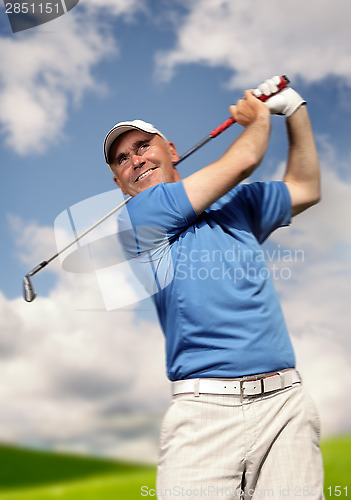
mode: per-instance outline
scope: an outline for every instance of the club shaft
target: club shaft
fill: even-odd
[[[32,276],[38,272],[44,267],[80,240],[92,231],[98,226],[110,217],[116,212],[124,206],[131,198],[129,197],[115,207],[113,209],[78,236],[63,248],[48,259],[42,262],[31,271],[27,275]]]
[[[118,205],[78,236],[75,239],[45,261],[43,261],[30,271],[25,277],[25,285],[28,290],[27,297],[32,293],[32,299],[26,301],[32,301],[36,297],[35,292],[29,277],[34,275],[49,264],[52,261],[92,231],[98,226],[127,204],[132,197],[130,196]],[[177,165],[188,157],[212,139],[216,137],[235,123],[234,118],[230,117],[213,130],[203,139],[193,147],[183,154],[175,165]],[[278,93],[290,83],[290,81],[284,74],[280,79],[277,92]],[[263,95],[258,98],[263,102],[264,102],[274,94],[267,95],[269,96]]]
[[[177,165],[181,162],[187,158],[201,147],[207,143],[210,139],[212,139],[211,135],[209,135],[203,139],[197,144],[182,155],[178,161],[174,164]]]

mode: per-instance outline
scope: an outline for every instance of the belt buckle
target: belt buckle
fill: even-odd
[[[240,396],[241,398],[248,397],[256,396],[264,394],[264,379],[262,378],[254,380],[241,380],[239,381],[240,385]],[[245,392],[244,383],[248,383],[246,382],[254,382],[260,385],[260,392],[256,392],[253,394],[245,394]]]

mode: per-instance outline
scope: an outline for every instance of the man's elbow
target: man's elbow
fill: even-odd
[[[311,192],[311,206],[318,204],[321,200],[322,196],[321,189],[320,180],[318,183]]]
[[[310,207],[318,204],[321,200],[321,191],[319,187],[309,191],[307,196],[306,203],[307,207]]]
[[[296,215],[315,205],[319,203],[321,199],[321,191],[319,186],[304,188],[297,184],[286,182],[288,188],[290,193],[292,205],[292,215]]]
[[[243,179],[248,178],[259,166],[262,161],[262,155],[259,155],[255,152],[247,152],[244,159],[241,164],[241,175]]]

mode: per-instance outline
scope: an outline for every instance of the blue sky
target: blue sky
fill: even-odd
[[[351,181],[350,168],[351,52],[348,22],[351,8],[346,0],[321,7],[317,1],[272,1],[268,12],[263,3],[222,0],[171,1],[81,0],[78,6],[57,20],[21,33],[12,34],[4,8],[0,6],[0,124],[1,202],[0,361],[3,383],[0,393],[1,406],[8,408],[0,418],[1,440],[114,455],[154,455],[157,426],[150,416],[163,413],[170,395],[163,364],[163,339],[149,300],[122,311],[106,312],[95,276],[64,272],[58,260],[34,277],[38,298],[30,305],[21,300],[23,275],[56,252],[54,224],[58,215],[83,200],[93,220],[98,208],[91,198],[114,189],[110,171],[103,161],[102,144],[106,132],[119,120],[142,118],[155,124],[183,153],[228,117],[228,106],[241,97],[243,91],[276,74],[288,74],[294,86],[308,102],[323,172],[323,199],[320,204],[295,219],[291,227],[274,234],[266,249],[303,250],[304,259],[289,263],[290,278],[275,281],[298,358],[298,365],[320,409],[324,435],[350,431],[350,404],[343,400],[350,374],[350,209]],[[265,160],[252,179],[281,178],[286,154],[285,126],[282,117],[272,117],[272,138]],[[183,177],[219,156],[241,130],[235,125],[178,167]],[[132,439],[126,443],[120,431],[130,425]],[[107,203],[120,200],[121,194],[116,190]],[[122,278],[119,284],[122,295],[128,286]],[[57,422],[64,422],[64,430],[57,431]],[[153,398],[145,397],[145,384]],[[62,408],[71,409],[69,418]]]

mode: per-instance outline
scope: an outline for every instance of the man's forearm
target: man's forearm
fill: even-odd
[[[269,112],[265,105],[255,98],[253,98],[259,105],[255,112],[255,118],[249,117],[250,123],[247,124],[245,129],[236,140],[219,159],[183,180],[186,191],[195,211],[199,214],[214,202],[247,177],[258,167],[266,151],[269,140],[270,132],[270,117]],[[246,114],[247,103],[243,103],[242,106]],[[241,118],[241,113],[233,118]],[[253,103],[254,108],[257,103]]]
[[[284,177],[284,181],[287,185],[291,194],[292,202],[293,216],[319,201],[320,197],[320,173],[318,155],[311,125],[306,106],[302,106],[286,121],[289,143],[289,151],[288,156],[287,169]]]

